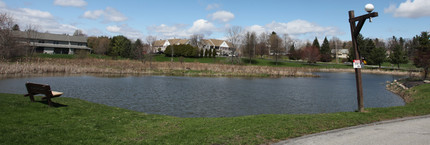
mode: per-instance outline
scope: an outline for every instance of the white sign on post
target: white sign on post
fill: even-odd
[[[360,60],[353,60],[353,68],[361,68],[361,64]]]

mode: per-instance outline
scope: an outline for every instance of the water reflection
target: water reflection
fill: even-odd
[[[14,78],[0,79],[0,92],[7,93],[25,93],[25,81],[50,84],[53,90],[63,91],[66,97],[78,98],[89,101],[154,114],[160,114],[184,117],[224,117],[263,114],[288,114],[311,113],[321,113],[353,111],[357,108],[356,98],[355,77],[353,73],[318,73],[321,77],[313,78],[229,78],[189,77],[165,76],[131,76],[119,77],[81,76],[49,76]],[[383,75],[363,74],[364,102],[365,107],[384,107],[404,105],[403,99],[386,90],[384,82],[393,80],[393,75]]]

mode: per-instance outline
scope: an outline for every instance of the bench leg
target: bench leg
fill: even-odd
[[[47,97],[47,101],[50,107],[53,107],[53,102],[52,102],[50,97]]]
[[[34,97],[33,95],[29,95],[29,97],[31,101],[31,102],[35,102]]]

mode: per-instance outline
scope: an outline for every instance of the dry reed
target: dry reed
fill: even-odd
[[[324,69],[306,68],[284,67],[256,66],[228,65],[230,64],[212,64],[193,62],[194,63],[166,62],[150,62],[143,63],[139,61],[129,60],[115,60],[93,59],[63,59],[41,58],[37,58],[29,62],[13,62],[15,63],[0,62],[0,74],[33,74],[56,73],[79,74],[91,73],[100,74],[151,74],[184,75],[207,76],[262,76],[285,77],[314,77],[313,72],[353,72],[353,69]],[[394,74],[405,75],[409,72],[395,72],[376,70],[363,70],[364,73]]]

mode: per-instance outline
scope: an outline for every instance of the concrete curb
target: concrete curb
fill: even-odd
[[[426,118],[430,118],[430,115],[426,115],[422,116],[418,116],[401,118],[390,120],[383,121],[366,124],[355,126],[343,128],[331,130],[323,132],[307,135],[299,137],[286,140],[277,143],[271,144],[274,145],[282,145],[299,140],[308,138],[320,135],[330,134],[331,133],[335,133],[346,130],[354,129],[368,126],[372,126],[376,125],[393,123],[406,121],[411,120]]]

